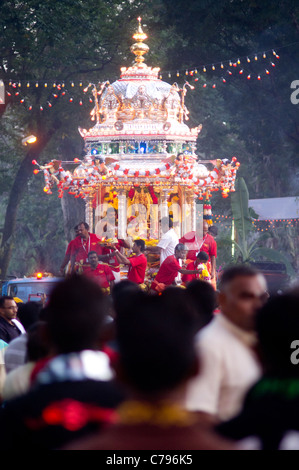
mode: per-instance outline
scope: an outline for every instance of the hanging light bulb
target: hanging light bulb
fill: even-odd
[[[247,57],[247,62],[250,63],[250,59],[251,58]]]
[[[203,70],[203,72],[206,72],[206,67],[204,65]]]
[[[263,56],[264,60],[266,57],[266,53],[264,51]]]

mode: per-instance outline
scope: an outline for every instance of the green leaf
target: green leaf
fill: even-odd
[[[290,262],[287,257],[283,254],[273,249],[264,247],[260,247],[253,250],[252,255],[257,262],[259,258],[263,257],[271,261],[272,261],[285,264],[287,271],[288,274],[293,278],[296,274]]]
[[[249,211],[248,206],[249,196],[247,187],[245,182],[243,178],[238,178],[236,182],[235,189],[231,196],[231,205],[236,229],[239,236],[242,240],[245,247],[246,240],[248,235],[252,230],[252,220]]]

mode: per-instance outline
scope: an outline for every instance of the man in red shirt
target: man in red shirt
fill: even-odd
[[[183,259],[185,256],[185,246],[180,243],[176,245],[174,255],[171,255],[166,258],[161,265],[159,270],[154,280],[151,285],[151,291],[158,293],[162,292],[166,287],[175,284],[175,279],[178,273],[185,274],[198,274],[198,270],[192,270],[183,269],[179,263],[179,259]]]
[[[211,276],[211,280],[213,284],[216,278],[216,266],[217,248],[217,244],[213,236],[209,232],[209,227],[208,223],[204,219],[202,229],[202,234],[195,231],[191,231],[186,234],[180,239],[180,243],[184,243],[188,249],[186,258],[190,260],[195,261],[197,253],[200,251],[205,251],[209,256],[208,266]]]
[[[135,240],[133,245],[132,250],[135,255],[128,258],[122,254],[116,249],[114,252],[119,262],[128,266],[129,266],[128,274],[127,279],[137,284],[143,284],[144,282],[145,274],[147,266],[147,259],[144,254],[145,246],[145,241],[141,239]]]
[[[88,253],[95,250],[98,255],[102,255],[102,249],[100,245],[101,239],[95,234],[89,232],[89,228],[88,223],[82,222],[78,224],[78,237],[75,238],[71,250],[71,273],[78,270],[78,268],[83,267],[84,264],[88,263]]]
[[[99,259],[97,254],[94,250],[88,253],[88,258],[89,266],[85,266],[83,269],[83,275],[97,282],[106,294],[110,293],[113,287],[115,278],[112,271],[108,265],[103,264],[99,263]]]

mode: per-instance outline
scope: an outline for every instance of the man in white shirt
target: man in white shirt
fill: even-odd
[[[173,227],[173,223],[172,219],[167,217],[163,217],[161,221],[161,228],[163,234],[159,242],[156,246],[150,246],[146,248],[146,251],[152,253],[160,253],[160,266],[165,259],[169,256],[174,254],[176,245],[179,243],[178,237]]]
[[[201,364],[199,374],[191,383],[187,391],[186,402],[186,409],[200,412],[203,417],[217,421],[223,421],[229,419],[238,414],[242,406],[243,400],[247,391],[261,376],[261,366],[256,352],[257,348],[257,341],[255,331],[255,318],[258,310],[268,298],[266,282],[264,276],[249,266],[241,265],[224,270],[220,283],[219,300],[220,313],[215,315],[214,319],[197,334],[196,345]]]

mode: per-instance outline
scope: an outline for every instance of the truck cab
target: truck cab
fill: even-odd
[[[2,295],[6,295],[11,296],[18,299],[18,301],[26,302],[31,301],[43,301],[48,297],[52,290],[55,285],[63,279],[63,277],[54,277],[41,274],[43,273],[38,273],[36,276],[32,277],[16,278],[4,281],[2,284]]]

